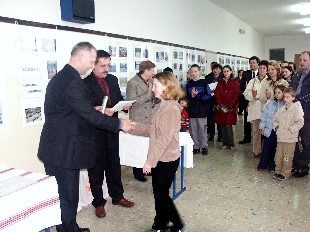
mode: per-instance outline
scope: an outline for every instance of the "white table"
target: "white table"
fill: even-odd
[[[131,166],[133,167],[142,168],[144,165],[147,158],[149,143],[149,138],[147,137],[137,136],[121,132],[120,131],[119,138],[119,147],[120,161],[121,165]],[[193,147],[194,143],[189,133],[185,132],[180,132],[179,134],[180,152],[182,147],[184,147],[184,168],[193,168]]]
[[[61,223],[61,218],[60,203],[58,193],[58,186],[55,177],[47,176],[42,174],[29,172],[22,170],[7,167],[6,165],[0,164],[0,231],[7,232],[30,231],[39,231]],[[46,229],[47,232],[50,229]]]
[[[141,168],[143,167],[147,158],[149,143],[149,138],[145,137],[132,135],[120,132],[119,144],[120,164],[134,167]],[[180,157],[181,155],[180,164],[180,189],[181,190],[177,191],[177,182],[176,178],[174,179],[172,189],[173,190],[172,197],[174,200],[186,190],[184,186],[184,168],[193,168],[193,147],[194,143],[192,139],[189,134],[190,133],[184,132],[179,132]]]

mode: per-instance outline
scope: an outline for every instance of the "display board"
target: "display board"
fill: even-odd
[[[122,94],[125,96],[126,88],[128,80],[134,76],[138,71],[140,62],[144,60],[149,60],[156,64],[156,73],[161,72],[164,68],[168,67],[172,68],[176,77],[180,83],[186,80],[188,70],[192,64],[198,64],[201,68],[201,75],[204,76],[207,72],[207,53],[205,50],[150,40],[150,42],[142,38],[140,42],[137,38],[128,37],[100,32],[76,28],[72,28],[50,25],[36,23],[40,26],[33,26],[28,22],[22,25],[3,22],[0,23],[0,31],[6,35],[5,42],[0,45],[1,49],[5,54],[9,54],[10,59],[3,59],[2,65],[5,67],[10,67],[13,71],[9,73],[18,76],[18,88],[20,108],[21,123],[22,127],[27,127],[44,124],[44,99],[46,86],[53,77],[69,60],[72,47],[77,43],[83,41],[91,42],[98,49],[103,49],[111,54],[111,62],[110,73],[114,75],[118,78]],[[9,127],[9,111],[7,105],[7,90],[4,83],[7,76],[1,76],[1,83],[0,108],[0,131],[6,131]],[[218,62],[223,65],[230,64],[234,70],[242,69],[246,69],[247,64],[246,59],[223,55],[217,55]]]

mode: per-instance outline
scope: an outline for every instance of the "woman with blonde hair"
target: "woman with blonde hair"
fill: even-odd
[[[274,88],[278,85],[283,85],[288,88],[289,84],[286,80],[282,79],[281,74],[281,70],[280,65],[276,62],[270,62],[268,66],[268,78],[262,81],[260,93],[259,98],[262,104],[262,109],[263,109],[267,101],[274,98]]]
[[[146,174],[152,173],[152,183],[155,202],[155,208],[156,214],[153,225],[149,232],[161,231],[165,231],[169,229],[169,225],[170,221],[173,225],[169,230],[174,232],[179,231],[186,231],[184,224],[172,200],[169,195],[169,190],[178,167],[180,159],[179,139],[180,123],[181,119],[180,108],[178,101],[184,94],[175,76],[169,72],[162,72],[154,76],[152,90],[156,98],[158,98],[162,101],[154,107],[149,123],[146,125],[139,123],[135,123],[135,129],[130,133],[137,135],[150,137],[150,140],[147,159],[143,168],[143,172]]]
[[[262,84],[264,80],[268,78],[267,73],[269,61],[263,60],[259,62],[259,64],[258,73],[256,77],[250,80],[250,81],[247,85],[245,90],[243,94],[244,94],[245,99],[249,101],[248,114],[247,121],[252,123],[252,133],[253,149],[253,153],[255,158],[259,157],[260,153],[262,152],[262,148],[261,133],[259,129],[259,125],[262,113],[262,105],[259,96]]]

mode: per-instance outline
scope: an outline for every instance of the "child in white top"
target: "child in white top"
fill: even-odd
[[[288,178],[291,174],[292,165],[292,161],[294,156],[295,145],[298,140],[299,131],[304,125],[303,111],[299,104],[292,102],[295,100],[296,94],[295,90],[291,86],[283,91],[285,105],[278,110],[274,117],[273,122],[273,126],[276,131],[277,137],[277,151],[275,157],[275,163],[276,165],[274,177],[275,178],[282,181]]]

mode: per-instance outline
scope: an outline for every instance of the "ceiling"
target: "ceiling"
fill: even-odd
[[[309,2],[309,0],[209,0],[221,8],[226,10],[252,27],[258,32],[266,36],[285,36],[302,35],[306,35],[303,29],[305,27],[301,24],[297,24],[298,19],[310,17],[309,15],[303,16],[300,15],[299,12],[294,12],[293,9],[294,5],[305,3]]]

